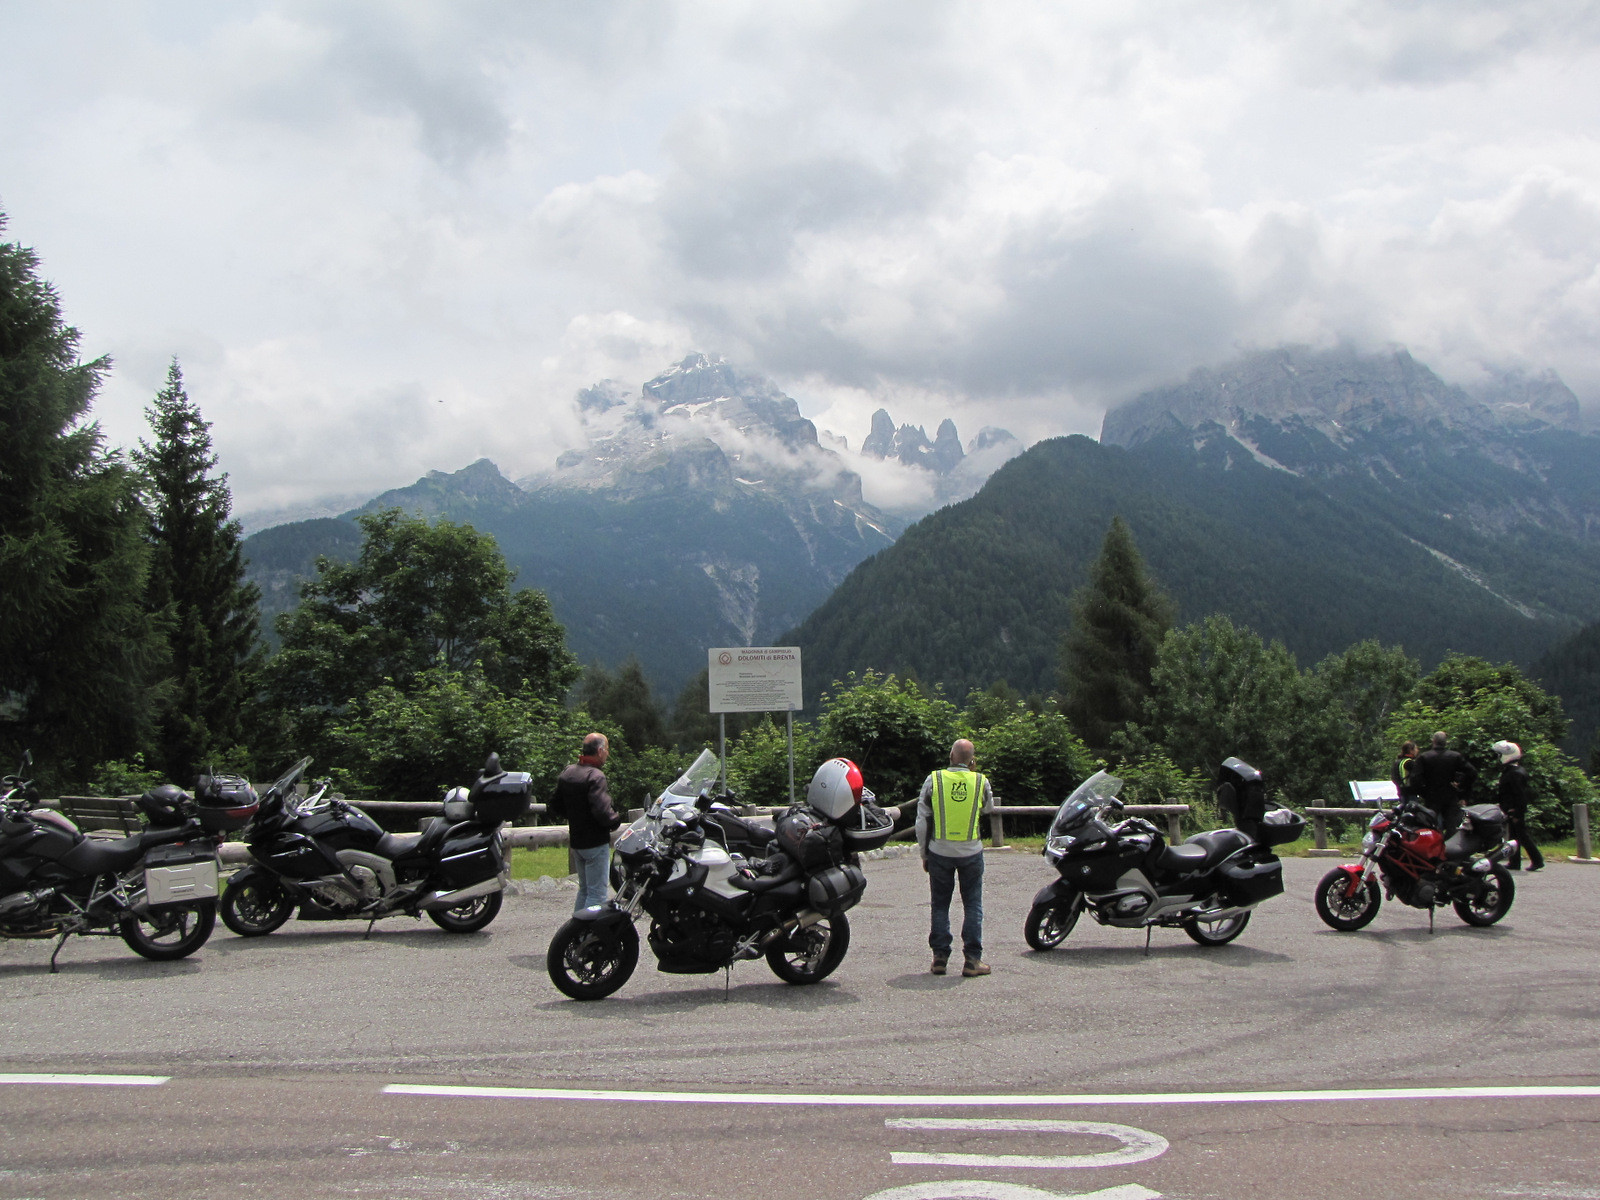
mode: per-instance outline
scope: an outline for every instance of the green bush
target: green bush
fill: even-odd
[[[862,769],[867,785],[884,805],[899,805],[916,799],[923,780],[932,769],[948,764],[950,748],[957,735],[957,711],[938,688],[926,693],[914,680],[868,671],[859,678],[853,673],[822,697],[822,714],[815,731],[817,762],[839,755],[851,759]]]
[[[1013,714],[971,734],[977,751],[976,765],[989,779],[999,805],[1057,805],[1080,783],[1099,767],[1083,742],[1072,733],[1065,715],[1051,707],[1037,714],[1019,706]]]
[[[743,804],[781,806],[789,803],[787,737],[785,727],[768,716],[744,732],[729,749],[728,774],[730,786],[737,792]],[[794,729],[796,799],[803,799],[812,774],[824,758],[817,752],[815,737],[810,726],[802,722],[795,722]]]

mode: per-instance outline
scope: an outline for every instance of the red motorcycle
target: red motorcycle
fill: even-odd
[[[1441,831],[1437,813],[1416,800],[1404,800],[1392,810],[1376,812],[1363,839],[1361,860],[1335,868],[1318,883],[1314,903],[1319,917],[1334,930],[1351,931],[1367,926],[1377,914],[1384,896],[1428,911],[1432,931],[1434,907],[1450,903],[1462,920],[1473,926],[1492,926],[1509,912],[1514,898],[1514,881],[1503,863],[1518,850],[1517,841],[1504,839],[1506,817],[1496,805],[1465,807],[1461,827],[1447,839]]]

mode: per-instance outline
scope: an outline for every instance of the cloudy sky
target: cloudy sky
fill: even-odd
[[[0,200],[12,239],[34,247],[89,352],[116,358],[96,413],[113,441],[129,445],[174,353],[207,417],[244,513],[375,491],[487,455],[516,477],[578,438],[572,393],[604,377],[636,385],[694,348],[774,376],[818,423],[859,441],[880,404],[901,420],[1005,425],[1026,438],[1097,430],[1105,405],[1242,350],[1286,341],[1403,344],[1452,379],[1468,381],[1488,363],[1556,368],[1589,405],[1600,390],[1600,5],[1561,0],[1015,2],[481,3],[0,2]]]

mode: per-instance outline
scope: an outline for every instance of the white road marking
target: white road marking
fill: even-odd
[[[1156,1134],[1133,1127],[1110,1123],[996,1118],[892,1118],[884,1121],[887,1128],[936,1131],[1050,1132],[1111,1137],[1123,1143],[1120,1149],[1082,1154],[1046,1155],[891,1152],[891,1162],[904,1165],[1064,1169],[1129,1165],[1158,1157],[1170,1148],[1167,1140]]]
[[[147,1075],[67,1074],[42,1074],[0,1073],[0,1085],[14,1084],[29,1085],[82,1085],[105,1086],[155,1086],[165,1084],[172,1077]]]
[[[928,1095],[703,1092],[401,1084],[389,1084],[382,1089],[385,1094],[451,1097],[617,1102],[756,1105],[909,1107],[1000,1107],[1294,1103],[1348,1101],[1484,1099],[1600,1098],[1600,1086],[1502,1086],[1321,1090],[1279,1090],[1185,1093],[964,1095],[954,1093]]]
[[[1056,1193],[1016,1184],[971,1180],[954,1180],[900,1186],[874,1193],[864,1200],[1162,1200],[1162,1194],[1136,1184],[1126,1184],[1084,1193]]]

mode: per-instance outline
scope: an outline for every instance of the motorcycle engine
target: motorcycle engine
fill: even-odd
[[[306,885],[307,890],[321,907],[336,912],[347,912],[355,910],[361,903],[361,897],[356,894],[345,881],[335,879],[312,882]]]
[[[736,941],[734,931],[713,915],[697,908],[670,911],[654,921],[649,934],[649,942],[658,959],[723,963],[730,957]]]
[[[349,872],[353,876],[360,888],[360,898],[362,902],[367,902],[377,899],[382,893],[382,884],[375,872],[371,869],[362,865],[353,865],[348,868]]]

